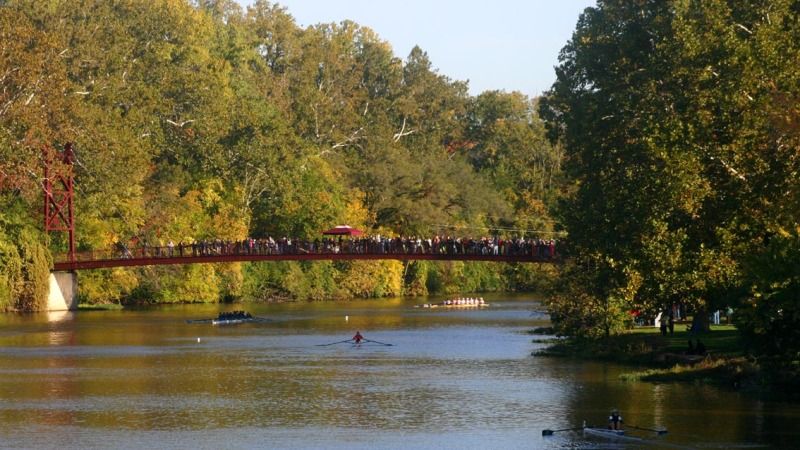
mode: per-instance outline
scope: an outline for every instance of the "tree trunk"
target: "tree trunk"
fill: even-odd
[[[708,313],[705,309],[696,311],[693,317],[691,328],[691,332],[706,332],[710,331],[710,323]]]

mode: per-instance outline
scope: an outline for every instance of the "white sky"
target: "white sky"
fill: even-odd
[[[347,19],[372,29],[383,39],[391,44],[397,56],[405,59],[415,44],[427,52],[433,65],[441,74],[457,80],[469,80],[470,93],[474,95],[487,90],[519,91],[530,96],[536,96],[548,89],[555,79],[554,68],[558,62],[558,53],[570,38],[581,12],[588,6],[594,6],[596,0],[405,0],[401,1],[371,0],[282,0],[275,2],[285,7],[301,27],[319,23],[340,22]],[[244,5],[252,4],[252,0],[237,0]]]

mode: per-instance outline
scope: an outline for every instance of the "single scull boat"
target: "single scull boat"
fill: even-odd
[[[643,442],[642,438],[635,437],[626,435],[624,430],[618,430],[587,426],[584,421],[583,430],[584,434],[601,437],[614,440],[637,442]]]

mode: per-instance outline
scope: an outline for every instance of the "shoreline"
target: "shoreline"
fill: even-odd
[[[728,389],[762,395],[777,394],[784,395],[788,392],[800,392],[800,370],[768,369],[756,357],[745,353],[741,334],[732,325],[719,325],[704,333],[690,333],[686,331],[677,331],[666,336],[647,328],[636,328],[626,333],[598,340],[562,338],[543,349],[532,354],[538,357],[560,357],[609,362],[629,366],[632,370],[619,376],[623,381],[634,382],[706,384]],[[702,341],[708,350],[704,355],[687,354],[689,339]],[[540,343],[550,343],[545,339],[535,339]],[[535,329],[530,334],[539,334]],[[800,400],[796,395],[792,400]],[[551,331],[543,328],[542,332]]]

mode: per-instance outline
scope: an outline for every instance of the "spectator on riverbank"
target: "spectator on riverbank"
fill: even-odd
[[[624,422],[622,417],[617,409],[612,409],[609,418],[609,429],[620,430],[621,426]]]

